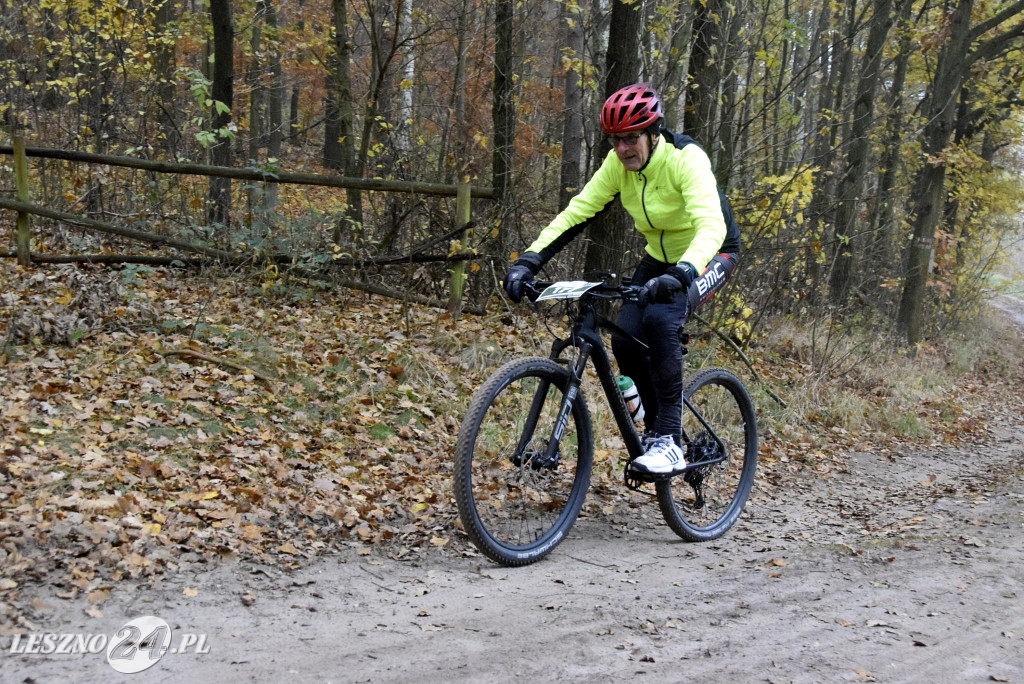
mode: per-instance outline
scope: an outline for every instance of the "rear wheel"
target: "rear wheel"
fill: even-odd
[[[568,533],[582,506],[589,483],[593,454],[591,419],[582,395],[578,395],[553,455],[549,448],[569,379],[568,369],[547,358],[531,357],[510,362],[497,371],[474,395],[460,429],[455,455],[455,495],[463,527],[475,546],[486,556],[503,565],[517,566],[535,562],[550,552]]]
[[[721,368],[711,368],[698,373],[689,379],[683,394],[690,404],[683,407],[683,432],[690,440],[686,448],[687,470],[679,475],[656,483],[656,490],[660,509],[666,521],[673,531],[687,541],[707,541],[720,537],[736,522],[745,505],[754,481],[758,451],[758,437],[754,405],[742,381],[731,372]]]

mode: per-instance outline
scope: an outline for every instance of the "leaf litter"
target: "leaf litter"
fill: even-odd
[[[245,276],[228,282],[155,268],[122,280],[113,271],[67,267],[24,269],[8,264],[0,268],[4,382],[0,394],[0,566],[1,634],[27,625],[31,586],[47,585],[58,598],[85,596],[100,604],[112,584],[124,580],[156,581],[191,564],[210,564],[241,558],[293,569],[314,557],[356,547],[360,555],[375,547],[395,559],[411,559],[423,553],[473,554],[460,531],[450,485],[452,456],[460,418],[473,391],[504,359],[543,352],[548,336],[526,310],[454,319],[445,311],[342,290],[309,289],[302,285],[264,287]],[[823,477],[848,468],[844,453],[864,445],[864,435],[819,425],[819,434],[795,439],[782,428],[765,430],[756,497],[784,484],[788,474],[808,468]],[[638,498],[619,483],[621,442],[600,436],[587,512],[627,526]],[[763,374],[775,378],[800,375],[802,369],[777,361]],[[872,451],[894,455],[905,443],[876,440]],[[938,439],[968,439],[980,431],[950,429]],[[941,486],[917,487],[919,496],[941,496]],[[882,535],[920,521],[893,521]],[[786,560],[772,557],[767,566],[785,569]]]

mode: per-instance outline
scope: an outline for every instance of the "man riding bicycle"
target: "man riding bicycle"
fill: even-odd
[[[740,245],[739,231],[726,198],[719,190],[707,154],[693,139],[662,128],[664,113],[659,95],[649,84],[639,83],[617,90],[603,105],[600,124],[612,147],[600,168],[510,268],[504,279],[504,288],[514,303],[522,300],[524,283],[533,279],[544,264],[580,233],[591,218],[604,209],[617,195],[646,239],[645,254],[634,271],[633,283],[644,283],[637,302],[624,302],[617,323],[626,332],[647,345],[647,349],[620,335],[612,335],[612,348],[621,373],[635,380],[645,411],[645,453],[630,464],[633,470],[653,474],[674,474],[686,467],[681,441],[683,362],[680,336],[689,314],[722,286],[736,267]]]

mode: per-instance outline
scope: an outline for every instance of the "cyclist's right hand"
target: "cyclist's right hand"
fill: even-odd
[[[531,268],[525,265],[515,265],[506,273],[503,283],[504,288],[511,300],[516,303],[522,300],[524,293],[524,285],[534,279],[534,274]]]
[[[541,255],[531,252],[524,252],[515,262],[504,278],[503,286],[511,300],[516,303],[520,302],[526,293],[524,287],[525,283],[532,281],[542,265]]]

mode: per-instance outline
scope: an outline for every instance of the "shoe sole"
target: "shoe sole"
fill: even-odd
[[[630,464],[630,469],[636,472],[648,475],[657,476],[669,477],[680,474],[686,470],[687,464],[684,464],[679,468],[663,472],[654,471],[650,470],[641,464],[637,464],[635,461]]]

